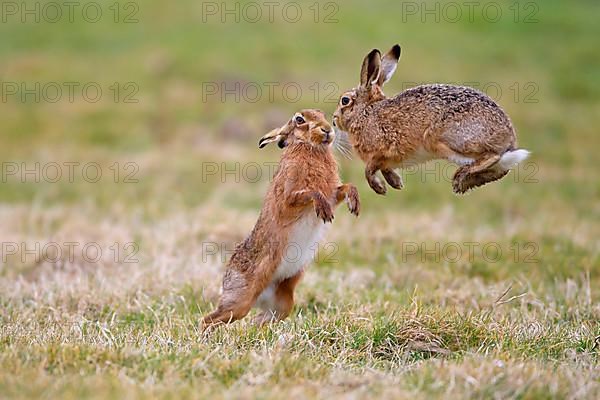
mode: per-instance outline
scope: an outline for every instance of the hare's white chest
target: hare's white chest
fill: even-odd
[[[282,259],[274,274],[273,281],[277,282],[294,276],[302,270],[313,259],[317,252],[319,244],[327,230],[330,224],[326,224],[316,216],[314,209],[311,206],[305,213],[293,226],[290,231]]]

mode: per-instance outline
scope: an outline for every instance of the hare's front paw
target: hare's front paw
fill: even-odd
[[[322,195],[318,195],[314,200],[314,205],[316,214],[318,218],[322,219],[325,223],[333,221],[334,217],[333,210],[330,203]]]
[[[369,176],[367,176],[367,181],[369,185],[376,193],[381,195],[385,195],[387,190],[385,185],[381,180],[381,179],[374,174]]]
[[[347,202],[349,210],[351,213],[358,217],[360,212],[360,200],[358,191],[356,187],[352,186],[351,186],[347,195]]]
[[[393,170],[389,169],[390,170],[382,170],[381,172],[387,183],[395,189],[399,190],[403,188],[403,181],[401,176]]]

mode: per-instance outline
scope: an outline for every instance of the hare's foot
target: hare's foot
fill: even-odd
[[[464,184],[466,179],[469,174],[468,171],[468,166],[463,166],[458,169],[454,174],[452,183],[453,189],[454,194],[464,194],[468,189],[468,185]]]
[[[385,195],[387,190],[385,184],[376,174],[377,170],[375,170],[368,168],[365,171],[365,176],[367,181],[369,185],[376,193],[381,195]]]
[[[480,158],[471,164],[460,167],[455,173],[453,179],[453,192],[459,194],[463,194],[472,189],[491,181],[496,180],[507,174],[503,171],[496,171],[493,165],[497,163],[501,156],[496,154],[492,155],[488,155]],[[500,175],[498,176],[494,178],[495,175]]]
[[[382,164],[381,160],[374,159],[368,162],[365,169],[365,176],[367,181],[369,185],[376,193],[381,195],[385,195],[387,190],[384,182],[377,176],[377,172],[381,169]]]
[[[252,305],[247,302],[237,304],[233,304],[229,306],[224,306],[220,304],[216,310],[203,318],[202,325],[202,331],[206,330],[213,326],[229,323],[240,319],[247,315]]]
[[[387,191],[385,184],[381,181],[381,179],[374,175],[370,177],[367,177],[367,181],[369,185],[376,193],[381,195],[385,195]]]
[[[462,188],[466,191],[476,188],[495,181],[500,179],[507,175],[509,171],[507,170],[497,170],[492,168],[492,169],[485,170],[474,174],[468,174],[462,181]]]
[[[403,188],[403,182],[402,178],[398,173],[391,169],[384,169],[382,170],[381,171],[383,176],[388,184],[394,188],[399,190]]]

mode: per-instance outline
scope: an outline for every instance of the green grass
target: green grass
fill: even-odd
[[[0,82],[28,83],[97,82],[104,92],[97,104],[77,98],[53,103],[11,96],[0,105],[0,163],[26,164],[59,162],[99,163],[102,180],[90,184],[77,168],[73,181],[35,182],[19,175],[0,180],[0,303],[0,398],[76,398],[143,397],[172,398],[493,398],[544,399],[600,397],[600,185],[597,177],[600,115],[599,5],[591,1],[562,2],[558,0],[538,2],[537,23],[514,23],[510,2],[500,2],[504,17],[491,24],[478,12],[453,23],[403,15],[402,2],[389,0],[368,4],[354,0],[339,2],[338,23],[314,23],[307,3],[301,2],[306,17],[292,25],[277,17],[275,23],[221,22],[218,16],[202,23],[202,3],[189,1],[141,1],[136,24],[113,23],[108,1],[100,2],[108,16],[98,23],[74,22],[23,24],[13,19],[0,24]],[[298,289],[295,313],[284,322],[260,329],[245,320],[203,336],[198,323],[217,301],[223,264],[231,250],[252,229],[268,184],[268,164],[278,160],[279,149],[257,149],[257,139],[302,107],[318,107],[331,114],[340,92],[357,84],[361,59],[373,46],[385,50],[398,41],[403,49],[398,71],[385,89],[388,96],[415,82],[456,82],[501,89],[501,93],[490,92],[509,114],[518,131],[519,145],[532,151],[530,162],[500,181],[461,197],[453,196],[448,178],[455,169],[441,162],[404,172],[405,189],[380,197],[367,188],[361,160],[340,160],[342,180],[357,184],[362,200],[362,216],[357,220],[341,207],[326,241]],[[104,258],[92,263],[79,251],[54,263],[5,253],[7,243],[34,247],[36,243],[100,243]],[[202,95],[204,83],[257,83],[265,92],[257,102]],[[278,89],[270,101],[265,82],[298,83],[303,95],[291,104]],[[262,179],[254,183],[243,179],[240,169],[252,162],[261,165]],[[137,103],[123,103],[125,83],[135,83]],[[135,262],[125,263],[125,244],[136,242]],[[125,183],[126,163],[135,163],[135,182]],[[238,176],[219,177],[222,167],[238,168]],[[110,87],[119,82],[121,100],[115,103]],[[208,163],[219,167],[218,175],[206,175]],[[219,255],[208,255],[206,243],[219,247]],[[109,248],[116,242],[121,253],[117,261]],[[113,164],[120,163],[120,177],[114,182]],[[443,252],[450,246],[462,253]]]

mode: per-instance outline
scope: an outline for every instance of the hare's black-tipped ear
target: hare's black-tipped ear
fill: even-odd
[[[380,73],[381,67],[381,55],[380,50],[374,49],[364,58],[361,70],[360,85],[366,88],[370,88],[372,84],[377,82]]]
[[[280,134],[281,130],[281,128],[277,128],[272,130],[261,138],[259,141],[259,148],[263,148],[270,143],[280,140],[282,138]]]
[[[400,45],[396,44],[384,55],[381,61],[381,72],[377,82],[379,86],[381,86],[391,79],[396,69],[401,52]]]

